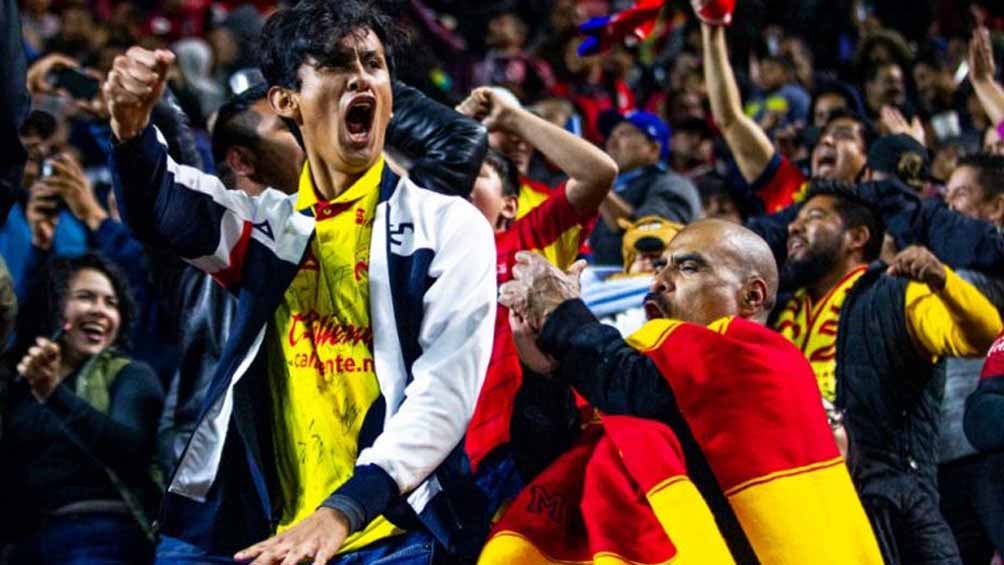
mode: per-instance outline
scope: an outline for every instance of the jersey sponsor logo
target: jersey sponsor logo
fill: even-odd
[[[290,347],[295,347],[304,339],[310,340],[315,346],[349,344],[356,345],[363,343],[372,349],[373,341],[372,327],[359,327],[352,324],[340,323],[336,316],[326,315],[320,315],[316,312],[312,311],[307,313],[294,313],[292,318],[288,335],[288,343]]]

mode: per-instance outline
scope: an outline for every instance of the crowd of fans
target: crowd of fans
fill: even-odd
[[[1004,557],[1004,365],[1001,341],[1004,277],[1004,9],[991,2],[692,0],[691,5],[651,0],[448,1],[230,1],[3,0],[0,48],[0,345],[0,564],[189,562],[326,563],[592,562],[610,554],[626,562],[791,563],[989,564]],[[668,488],[682,475],[694,494]]]

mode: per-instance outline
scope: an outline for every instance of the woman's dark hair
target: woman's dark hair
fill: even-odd
[[[80,271],[87,269],[95,270],[105,276],[110,282],[118,300],[118,310],[120,318],[119,332],[114,345],[118,347],[127,347],[130,329],[135,317],[136,308],[126,278],[116,266],[98,254],[90,252],[76,258],[61,258],[53,261],[50,267],[48,300],[49,304],[49,335],[63,324],[63,314],[71,282]]]
[[[380,8],[379,3],[359,0],[302,0],[293,7],[280,10],[270,17],[263,28],[260,40],[259,59],[262,72],[269,85],[295,89],[300,87],[299,69],[310,56],[323,65],[334,65],[343,55],[338,43],[347,35],[368,29],[373,31],[383,45],[389,70],[393,77],[393,52],[404,35]]]
[[[519,175],[516,167],[513,163],[507,156],[495,149],[489,148],[487,151],[483,162],[494,169],[500,178],[502,185],[502,197],[519,197],[520,185]]]

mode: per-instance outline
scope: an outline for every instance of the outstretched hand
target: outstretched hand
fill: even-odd
[[[348,521],[340,511],[322,506],[290,529],[240,551],[233,558],[238,561],[250,562],[254,565],[270,565],[274,564],[297,565],[305,561],[317,565],[326,565],[335,555],[349,534]]]
[[[920,118],[915,116],[909,123],[899,110],[891,106],[886,105],[882,107],[880,117],[882,126],[891,134],[904,134],[908,135],[917,141],[922,145],[925,145],[925,130]]]
[[[111,117],[111,128],[118,141],[126,141],[140,134],[149,122],[152,109],[161,97],[166,87],[167,74],[175,58],[174,54],[169,51],[161,49],[154,51],[132,46],[124,55],[116,57],[103,87],[103,92]]]
[[[970,68],[971,75],[973,82],[992,81],[995,73],[995,66],[989,32],[985,27],[980,26],[974,30],[969,45],[968,63]]]

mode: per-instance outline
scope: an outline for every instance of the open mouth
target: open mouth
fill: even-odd
[[[649,299],[644,302],[643,306],[647,320],[652,320],[668,318],[668,315],[655,300]]]
[[[800,252],[806,248],[806,241],[799,237],[790,237],[788,241],[787,249],[789,257],[796,253]]]
[[[835,155],[827,153],[819,156],[816,161],[816,169],[815,174],[820,175],[824,174],[824,172],[830,172],[835,168],[837,160]]]
[[[94,344],[99,344],[104,342],[107,335],[107,331],[103,324],[93,321],[83,322],[79,327],[80,332],[85,338],[87,342]]]
[[[345,115],[345,124],[350,138],[354,141],[364,143],[368,141],[372,126],[375,109],[375,99],[368,96],[359,96],[351,101]]]

